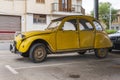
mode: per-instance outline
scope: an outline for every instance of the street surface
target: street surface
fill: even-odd
[[[9,52],[9,41],[7,44],[7,42],[5,43],[0,43],[0,80],[120,80],[120,51],[114,51],[111,53],[109,53],[109,55],[107,58],[103,59],[97,59],[94,54],[93,52],[88,52],[84,55],[78,55],[77,53],[61,54],[53,55],[48,55],[48,56],[47,60],[41,63],[34,63],[29,60],[29,58],[24,58],[19,55]]]

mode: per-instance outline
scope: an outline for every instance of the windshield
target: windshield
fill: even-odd
[[[52,29],[56,28],[60,25],[61,21],[54,21],[52,22],[51,22],[47,29]]]

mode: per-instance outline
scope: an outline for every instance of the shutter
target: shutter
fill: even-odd
[[[62,0],[59,0],[59,4],[58,2],[59,7],[59,11],[62,11]]]
[[[71,0],[67,0],[67,11],[71,11],[71,7],[72,3]]]
[[[0,40],[9,40],[14,38],[14,33],[17,31],[21,31],[21,17],[15,16],[14,16],[0,15]]]

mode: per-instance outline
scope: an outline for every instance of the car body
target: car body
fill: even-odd
[[[109,37],[113,44],[112,48],[110,48],[110,52],[112,49],[120,50],[120,31],[119,29],[116,33],[110,34],[109,33]]]
[[[16,53],[18,53],[19,52],[22,56],[27,57],[29,56],[32,60],[34,62],[39,62],[44,61],[48,53],[54,53],[71,52],[80,52],[78,53],[83,54],[87,51],[85,50],[94,50],[96,54],[97,57],[102,58],[107,56],[107,52],[108,48],[112,46],[112,44],[107,34],[104,30],[100,23],[95,19],[93,17],[87,16],[78,16],[72,15],[74,16],[67,16],[52,20],[48,28],[43,31],[34,31],[24,32],[17,35],[16,36],[14,41],[13,44],[10,45],[10,51]]]

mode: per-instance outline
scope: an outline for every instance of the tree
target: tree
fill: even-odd
[[[110,9],[111,3],[107,2],[100,2],[99,5],[99,19],[103,21],[107,26],[109,26],[109,21],[110,16],[109,12],[110,14]],[[112,14],[111,12],[112,22],[116,17],[116,15],[115,15],[117,12],[118,11],[113,8],[111,8],[111,10]],[[91,11],[91,15],[93,16],[93,12],[95,11]],[[110,27],[106,27],[108,28]]]

